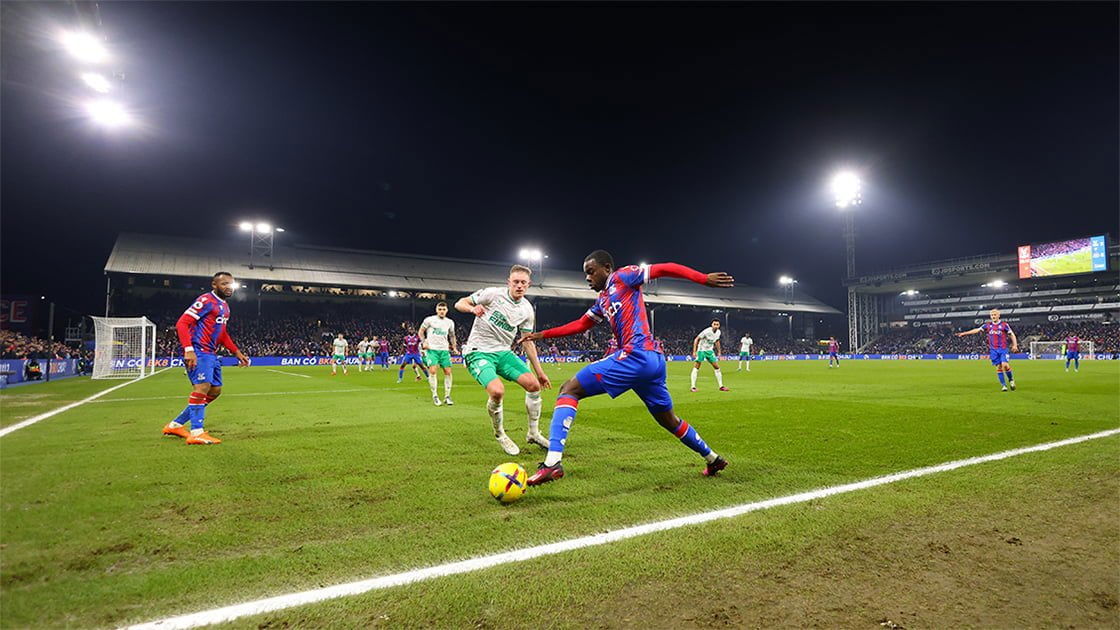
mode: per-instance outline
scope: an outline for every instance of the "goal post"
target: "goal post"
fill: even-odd
[[[145,317],[91,317],[94,323],[95,341],[95,350],[92,379],[133,379],[146,377],[153,373],[156,345],[156,325]]]
[[[1032,341],[1030,344],[1030,359],[1051,359],[1064,360],[1066,356],[1065,350],[1066,346],[1066,341]],[[1095,359],[1095,353],[1094,342],[1087,340],[1080,340],[1080,352],[1081,358],[1090,359]]]

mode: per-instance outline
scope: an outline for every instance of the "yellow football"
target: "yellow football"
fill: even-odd
[[[492,471],[489,481],[489,492],[498,501],[502,503],[511,503],[519,499],[524,493],[526,486],[527,474],[524,468],[515,462],[508,462],[500,465]]]

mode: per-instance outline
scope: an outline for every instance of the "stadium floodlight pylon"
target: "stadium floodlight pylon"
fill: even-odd
[[[146,377],[153,374],[156,343],[156,325],[147,318],[142,317],[91,317],[94,323],[95,333],[95,354],[92,379],[133,379]]]
[[[1051,358],[1061,360],[1066,358],[1066,341],[1032,341],[1030,344],[1030,359],[1040,359]],[[1095,358],[1095,349],[1093,341],[1085,340],[1080,340],[1080,354],[1081,358],[1091,360]]]

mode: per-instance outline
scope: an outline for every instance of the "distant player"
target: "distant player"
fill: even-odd
[[[720,391],[730,391],[723,385],[722,373],[718,364],[718,356],[721,351],[720,339],[721,335],[719,319],[713,319],[710,327],[700,332],[694,340],[693,347],[693,355],[695,359],[695,363],[691,373],[691,392],[698,391],[696,385],[699,370],[703,361],[707,361],[712,365],[717,383]]]
[[[753,340],[748,333],[744,333],[744,334],[740,341],[739,365],[737,371],[742,371],[744,362],[746,363],[746,371],[750,371],[750,356],[751,348],[753,344]]]
[[[723,272],[705,274],[675,263],[665,263],[646,266],[628,266],[616,270],[612,256],[601,249],[588,255],[584,262],[583,269],[591,289],[598,292],[597,299],[580,319],[559,327],[522,336],[523,342],[582,333],[606,319],[621,348],[614,355],[586,366],[561,387],[551,423],[549,450],[546,459],[528,479],[528,485],[535,486],[562,478],[565,474],[561,462],[567,439],[581,399],[605,393],[614,398],[630,390],[635,392],[658,423],[707,461],[702,474],[711,477],[727,466],[727,462],[706,444],[695,429],[676,415],[666,384],[666,365],[664,356],[654,349],[641,288],[649,280],[661,277],[683,278],[708,286],[726,288],[734,286],[734,278]]]
[[[531,333],[535,323],[535,313],[532,306],[524,296],[531,283],[531,269],[521,265],[513,265],[510,270],[506,287],[485,288],[457,301],[455,307],[459,312],[475,314],[475,318],[464,349],[464,362],[472,377],[485,388],[488,395],[487,410],[492,422],[495,438],[508,455],[517,455],[521,450],[505,432],[503,402],[506,389],[501,379],[516,383],[525,390],[525,404],[528,417],[527,442],[548,449],[549,443],[538,430],[542,404],[540,390],[551,387],[551,382],[539,362],[535,345],[531,340],[521,344],[532,370],[511,350],[518,333]]]
[[[835,336],[831,336],[828,344],[829,362],[828,367],[830,368],[834,367],[838,368],[840,366],[839,351],[840,344]]]
[[[405,366],[411,364],[415,374],[415,380],[419,381],[422,379],[421,370],[425,367],[420,352],[420,345],[421,341],[420,337],[416,335],[414,330],[411,327],[407,329],[408,334],[404,337],[403,341],[404,353],[401,358],[399,365],[399,369],[397,383],[402,383]]]
[[[367,368],[367,364],[371,355],[369,351],[370,345],[368,337],[364,337],[358,344],[359,371],[365,371]]]
[[[994,308],[990,312],[990,321],[972,330],[956,333],[957,338],[982,332],[987,333],[991,364],[996,367],[997,376],[1001,385],[1001,391],[1015,390],[1016,386],[1009,363],[1008,336],[1011,341],[1010,352],[1018,352],[1018,346],[1017,337],[1006,322],[1000,321],[1000,311]]]
[[[378,342],[378,361],[382,366],[384,371],[389,370],[390,343],[387,337],[382,337]]]
[[[1074,371],[1079,372],[1080,344],[1080,338],[1075,334],[1071,334],[1065,338],[1066,353],[1066,360],[1065,371],[1068,372],[1071,360],[1074,362]]]
[[[554,343],[549,346],[549,353],[553,363],[558,364],[560,363],[560,352],[556,344]]]
[[[331,363],[332,369],[331,376],[336,375],[338,366],[342,365],[344,375],[348,374],[346,362],[346,358],[348,347],[348,342],[344,337],[343,333],[340,332],[332,342],[332,359]]]
[[[218,272],[212,278],[212,291],[199,296],[178,320],[176,327],[178,338],[183,348],[186,372],[192,384],[192,391],[188,398],[188,405],[170,422],[163,428],[162,435],[172,435],[185,438],[188,445],[200,445],[219,444],[221,440],[210,435],[204,429],[205,408],[220,396],[223,384],[220,358],[215,354],[219,345],[233,353],[241,366],[249,366],[249,360],[238,348],[230,336],[227,328],[230,317],[230,309],[227,301],[234,293],[234,278],[229,272]],[[188,421],[191,427],[189,432],[184,426]]]
[[[617,352],[619,348],[618,343],[616,339],[612,337],[609,341],[606,350],[601,358],[605,359],[611,356]]]
[[[664,355],[663,345],[662,340],[655,338],[653,340],[653,351]]]
[[[454,404],[450,395],[452,388],[452,372],[451,353],[458,353],[454,321],[447,317],[448,309],[446,302],[439,302],[436,306],[436,315],[425,318],[419,329],[419,335],[423,348],[426,352],[426,361],[428,369],[428,378],[434,406],[439,406],[443,403],[450,405]],[[437,371],[440,367],[444,371],[444,398],[442,402],[437,392],[438,386]]]

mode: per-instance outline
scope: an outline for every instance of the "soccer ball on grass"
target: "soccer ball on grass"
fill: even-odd
[[[500,503],[507,504],[518,500],[524,493],[526,486],[527,474],[524,468],[515,462],[510,462],[499,465],[492,471],[489,481],[489,492]]]

